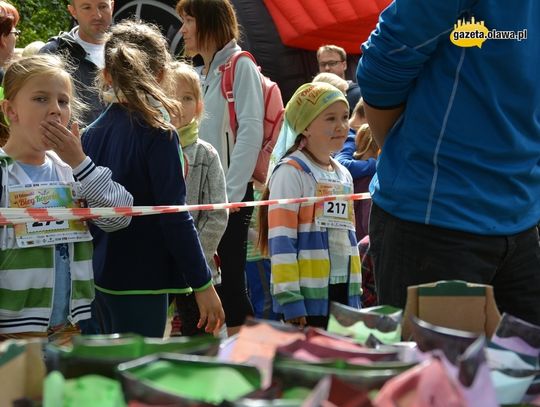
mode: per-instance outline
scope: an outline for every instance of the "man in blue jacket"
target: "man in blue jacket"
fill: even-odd
[[[406,286],[445,279],[458,279],[493,285],[499,309],[540,325],[540,249],[536,225],[540,218],[540,78],[537,71],[540,63],[540,1],[528,0],[514,3],[497,0],[452,0],[421,2],[413,0],[395,0],[381,15],[378,26],[362,47],[363,55],[357,70],[358,83],[363,93],[368,121],[382,151],[371,189],[374,203],[370,223],[371,249],[374,259],[379,302],[403,307],[406,300]]]

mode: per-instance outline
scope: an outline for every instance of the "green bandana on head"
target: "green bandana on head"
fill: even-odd
[[[285,110],[285,116],[290,126],[297,135],[301,134],[318,115],[332,104],[338,101],[343,101],[348,105],[347,99],[342,92],[332,85],[320,82],[321,83],[308,83],[299,87],[287,104]]]
[[[314,120],[327,108],[335,102],[341,101],[348,105],[348,101],[342,92],[331,84],[320,82],[306,83],[298,88],[285,107],[285,119],[275,146],[270,158],[268,177],[272,174],[273,170],[277,164],[294,144],[297,138],[310,124]]]

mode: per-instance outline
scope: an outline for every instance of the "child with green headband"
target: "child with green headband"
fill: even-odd
[[[271,280],[274,311],[283,315],[283,319],[287,322],[302,326],[308,325],[326,328],[330,301],[336,301],[356,308],[360,308],[361,280],[361,269],[354,229],[353,201],[338,200],[326,202],[267,206],[260,213],[260,232],[259,241],[263,250],[268,251],[271,259]],[[326,83],[309,83],[301,86],[292,97],[285,109],[285,121],[272,156],[267,187],[263,198],[275,199],[348,194],[353,193],[353,182],[350,173],[331,156],[341,149],[348,133],[349,106],[345,97],[336,87]]]
[[[191,66],[182,62],[173,62],[170,66],[170,79],[173,85],[171,90],[173,97],[182,103],[182,117],[176,117],[172,116],[171,120],[177,130],[185,161],[184,170],[187,190],[186,201],[187,205],[202,204],[211,204],[227,202],[225,178],[218,153],[212,145],[200,139],[198,131],[199,121],[203,113],[203,101],[199,76]],[[217,247],[226,229],[228,217],[227,210],[214,210],[210,211],[195,211],[191,212],[207,262],[212,272],[213,285],[221,284],[221,275],[217,253]],[[175,295],[175,314],[171,335],[175,336],[179,334],[190,336],[200,333],[205,333],[203,329],[196,328],[199,317],[198,307],[193,295]],[[175,322],[180,322],[179,328]]]

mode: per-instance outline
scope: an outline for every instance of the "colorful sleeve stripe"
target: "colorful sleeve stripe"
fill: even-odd
[[[308,232],[298,232],[298,247],[300,251],[307,250],[320,250],[327,249],[327,244],[325,244],[325,233],[318,231],[312,231]]]
[[[314,218],[315,208],[314,204],[304,204],[306,205],[301,205],[298,215],[298,223],[303,224],[309,224],[313,223]]]
[[[282,226],[294,229],[297,229],[298,225],[310,225],[313,223],[315,208],[313,204],[301,205],[298,212],[281,207],[270,207],[268,214],[268,223],[270,228]]]
[[[296,161],[292,159],[285,161],[285,164],[290,165],[300,171],[304,172],[304,170],[300,164]]]
[[[288,237],[282,236],[278,236],[269,239],[269,251],[271,256],[278,254],[294,253],[296,256],[297,250],[297,239],[292,239]]]
[[[322,286],[326,286],[328,284],[328,280],[330,272],[330,261],[327,259],[298,259],[298,266],[301,271],[301,278],[320,279]]]
[[[275,227],[268,230],[268,239],[281,236],[287,237],[292,239],[296,239],[297,237],[298,230],[284,227]]]
[[[291,264],[296,262],[297,261],[297,257],[296,253],[286,253],[284,254],[276,254],[272,255],[272,263],[273,265],[284,264]]]
[[[268,224],[269,228],[272,228],[281,226],[293,229],[297,228],[298,217],[297,212],[282,208],[277,207],[269,209],[268,218]]]

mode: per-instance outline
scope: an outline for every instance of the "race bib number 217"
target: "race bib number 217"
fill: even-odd
[[[348,202],[338,201],[329,201],[324,203],[324,214],[329,216],[341,218],[345,219],[348,218]]]

